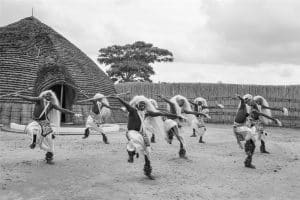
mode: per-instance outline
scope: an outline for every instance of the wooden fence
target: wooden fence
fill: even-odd
[[[300,127],[300,85],[282,86],[251,85],[227,84],[198,83],[124,83],[115,85],[117,92],[123,92],[130,91],[131,93],[125,97],[128,102],[134,95],[144,95],[149,98],[152,98],[158,101],[160,107],[165,109],[166,104],[160,101],[155,95],[158,94],[171,97],[178,94],[182,95],[192,100],[193,99],[200,96],[207,99],[209,105],[214,105],[216,102],[221,103],[226,107],[223,110],[211,109],[210,114],[212,118],[207,122],[218,123],[223,123],[232,124],[239,102],[237,99],[232,98],[237,94],[243,95],[248,93],[254,95],[260,95],[266,98],[271,106],[284,107],[288,108],[289,112],[289,116],[283,116],[281,112],[275,111],[272,112],[273,116],[279,119],[283,122],[284,127]]]

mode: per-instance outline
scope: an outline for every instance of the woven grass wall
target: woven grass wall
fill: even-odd
[[[183,95],[189,99],[193,99],[200,96],[207,99],[209,105],[214,105],[216,102],[221,103],[225,106],[224,110],[211,109],[210,112],[212,119],[207,122],[232,124],[237,108],[239,101],[232,98],[237,94],[243,95],[247,93],[254,95],[260,95],[266,98],[271,106],[281,107],[283,106],[288,108],[290,112],[289,116],[283,116],[281,112],[276,111],[272,111],[273,116],[280,119],[283,123],[284,127],[300,128],[300,85],[286,86],[276,86],[254,85],[223,84],[222,84],[206,83],[124,83],[115,85],[118,93],[129,91],[132,93],[126,96],[126,100],[130,100],[135,95],[141,95],[158,100],[159,105],[162,108],[166,108],[166,104],[157,99],[156,94],[160,94],[170,97],[179,94]]]

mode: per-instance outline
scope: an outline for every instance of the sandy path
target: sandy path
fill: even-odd
[[[145,200],[152,199],[267,199],[300,199],[300,130],[274,128],[270,130],[272,134],[268,137],[267,148],[272,154],[266,155],[259,153],[258,148],[254,157],[255,170],[243,168],[244,153],[238,147],[233,137],[231,126],[215,125],[210,124],[205,138],[206,144],[197,144],[197,139],[189,137],[190,132],[186,129],[185,137],[188,148],[188,159],[178,159],[178,144],[175,140],[174,145],[169,145],[161,139],[152,145],[153,149],[152,159],[153,171],[156,180],[152,181],[143,176],[143,158],[136,160],[134,164],[127,163],[127,154],[125,150],[126,141],[124,133],[109,133],[108,137],[111,144],[107,145],[103,144],[100,136],[93,135],[83,141],[80,136],[61,136],[56,138],[56,146],[55,165],[48,165],[43,161],[44,153],[38,149],[32,150],[28,148],[30,141],[25,135],[1,132],[0,137],[0,161],[1,165],[0,194],[0,199],[89,199],[141,199]]]

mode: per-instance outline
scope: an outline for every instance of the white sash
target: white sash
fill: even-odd
[[[98,109],[99,111],[99,115],[101,111],[102,102],[101,104],[98,100],[97,103]]]
[[[143,111],[138,111],[137,109],[137,112],[139,116],[141,122],[140,133],[142,133],[144,129],[144,124],[145,112]]]
[[[44,113],[47,118],[46,114],[45,114],[50,104],[50,102],[48,101],[43,101],[47,103],[46,104],[42,112],[39,117],[39,120],[43,115]]]

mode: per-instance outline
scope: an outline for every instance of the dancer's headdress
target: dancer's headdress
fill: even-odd
[[[271,117],[272,116],[271,111],[270,109],[266,109],[262,107],[264,106],[269,107],[269,105],[267,101],[264,97],[260,96],[255,96],[253,99],[258,105],[260,112],[261,112]],[[260,118],[263,122],[264,124],[268,124],[272,122],[271,120],[266,118],[262,116]]]
[[[187,119],[188,124],[191,125],[195,122],[193,121],[197,121],[196,116],[192,114],[186,114],[182,113],[182,111],[183,109],[187,111],[192,111],[191,105],[186,97],[180,95],[176,95],[169,100],[174,103],[176,107],[176,111],[177,115],[182,115],[186,117]],[[181,108],[178,102],[181,100],[185,101]],[[168,108],[170,111],[170,108],[168,104]]]
[[[56,110],[57,109],[52,109],[48,114],[47,112],[47,116],[50,122],[50,124],[54,125],[56,128],[60,127],[61,118],[61,114],[60,111]],[[49,93],[51,94],[51,103],[60,107],[60,104],[58,99],[55,93],[51,90],[46,90],[42,92],[41,92],[39,96],[40,97],[41,97]],[[47,105],[47,101],[45,98],[43,102],[44,104],[45,107]]]
[[[194,103],[197,104],[200,102],[202,103],[202,106],[208,107],[208,105],[207,100],[201,97],[198,97],[194,99]],[[209,112],[209,109],[207,108],[203,109],[202,108],[202,112],[207,113]]]
[[[129,104],[133,107],[136,107],[140,102],[144,102],[145,104],[145,109],[146,111],[159,112],[151,102],[149,99],[144,96],[135,96],[130,102]],[[148,117],[147,119],[146,117],[145,124],[143,125],[148,126],[152,126],[159,134],[164,135],[163,122],[161,118],[162,117]],[[147,128],[146,126],[145,128]]]
[[[100,98],[102,99],[98,101],[100,102],[97,102],[98,106],[102,106],[99,103],[103,103],[107,105],[109,105],[109,103],[107,99],[108,98],[105,98],[103,94],[99,93],[97,93],[94,95],[94,99],[100,99]],[[99,107],[100,113],[100,114],[104,119],[108,119],[111,115],[111,110],[108,108],[104,106],[101,109],[101,111]]]

